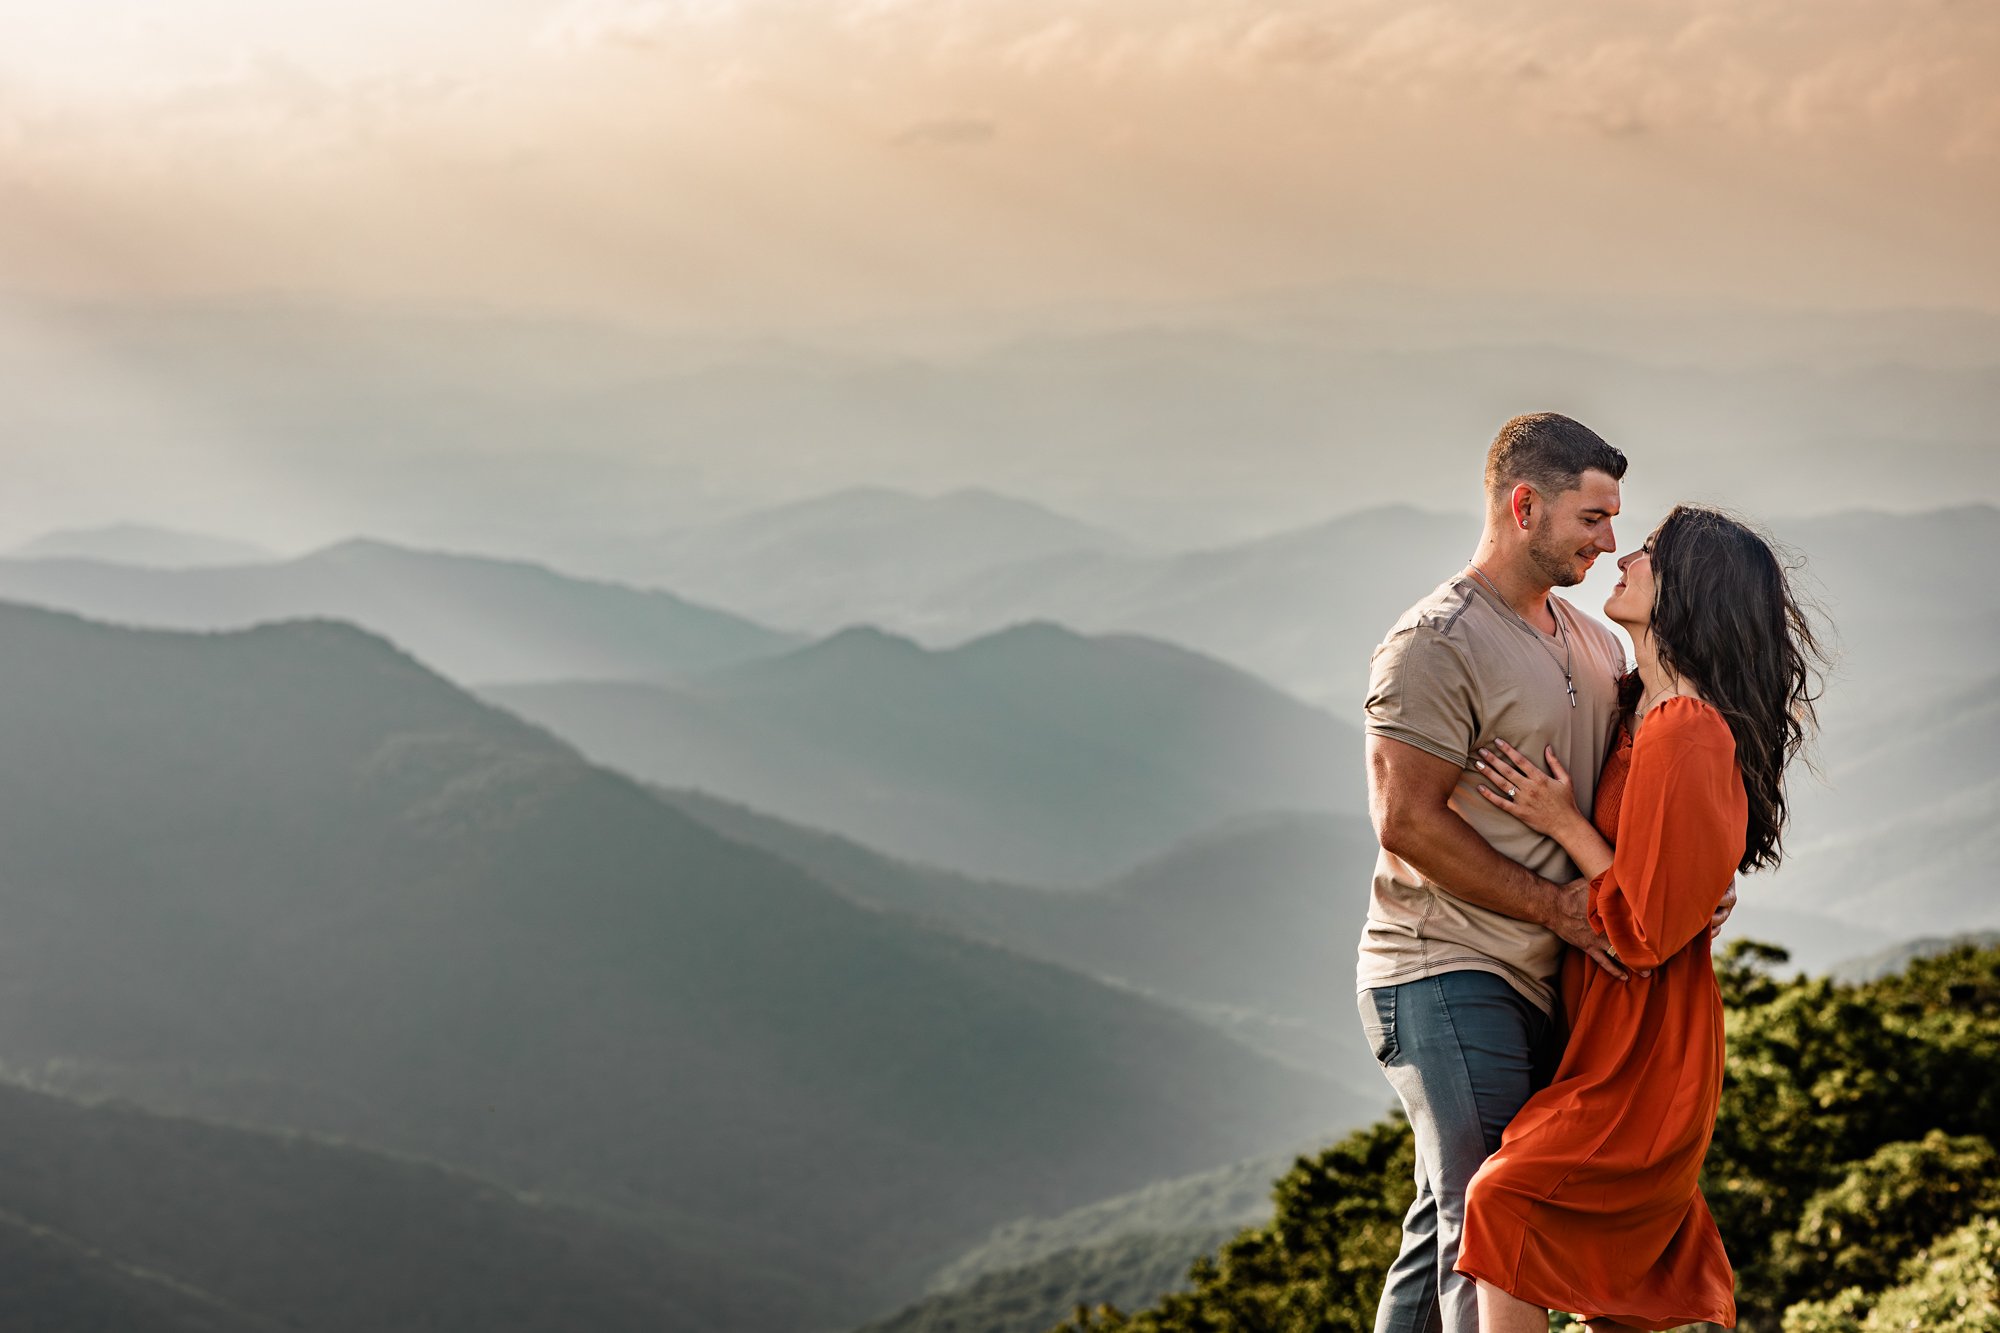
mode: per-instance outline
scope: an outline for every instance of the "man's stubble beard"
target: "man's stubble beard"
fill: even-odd
[[[1539,576],[1552,587],[1572,587],[1582,582],[1584,575],[1577,571],[1575,551],[1558,548],[1552,541],[1547,540],[1546,530],[1539,530],[1532,535],[1528,553],[1530,561]]]

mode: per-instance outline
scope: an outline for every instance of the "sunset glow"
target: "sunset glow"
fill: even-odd
[[[0,4],[0,288],[53,295],[147,296],[260,293],[592,311],[687,327],[746,327],[1091,300],[1164,301],[1356,278],[1478,289],[1729,296],[1794,305],[2000,305],[1990,237],[2000,230],[2000,17],[1989,7],[1866,0],[1810,7],[1689,0],[1611,7],[1566,0],[1502,4],[998,3],[569,0],[556,6],[205,4],[167,9],[95,0],[81,5]]]

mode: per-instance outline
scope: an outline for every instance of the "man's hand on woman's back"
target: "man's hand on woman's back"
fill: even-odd
[[[1619,981],[1629,980],[1629,974],[1617,961],[1609,941],[1591,928],[1588,919],[1588,892],[1591,881],[1587,878],[1579,878],[1557,889],[1551,914],[1543,923],[1567,943],[1585,953],[1600,967]],[[1640,971],[1639,976],[1650,975],[1649,971]]]

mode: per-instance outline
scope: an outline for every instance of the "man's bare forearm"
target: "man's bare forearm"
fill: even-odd
[[[1582,950],[1610,974],[1624,980],[1626,973],[1610,955],[1608,944],[1593,932],[1588,921],[1586,880],[1560,886],[1537,875],[1496,851],[1450,807],[1450,798],[1460,772],[1458,766],[1429,752],[1387,737],[1370,736],[1368,744],[1371,817],[1383,847],[1415,870],[1424,880],[1473,905],[1516,919],[1547,927],[1566,942]]]
[[[1398,828],[1384,830],[1383,846],[1422,875],[1424,879],[1468,903],[1525,922],[1547,926],[1555,914],[1561,886],[1538,875],[1493,849],[1466,821],[1448,807],[1410,812]]]
[[[1447,807],[1427,815],[1416,814],[1383,845],[1431,883],[1468,903],[1520,920],[1546,927],[1569,944],[1584,951],[1601,968],[1618,980],[1628,980],[1628,973],[1590,927],[1584,880],[1563,886],[1541,877],[1496,851],[1457,814]]]

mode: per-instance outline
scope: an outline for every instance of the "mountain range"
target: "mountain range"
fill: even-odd
[[[1025,622],[1047,619],[1086,634],[1133,633],[1166,640],[1237,665],[1302,698],[1346,713],[1359,705],[1369,650],[1403,607],[1462,565],[1479,529],[1476,516],[1389,505],[1230,545],[1171,553],[1147,552],[1099,529],[1014,498],[976,491],[927,498],[875,487],[757,511],[671,539],[686,543],[679,564],[654,554],[648,578],[672,572],[718,592],[715,612],[674,595],[577,578],[516,560],[444,555],[358,539],[293,560],[234,570],[135,571],[94,561],[0,559],[0,594],[125,623],[208,629],[303,615],[346,617],[388,635],[454,677],[477,683],[576,680],[666,680],[797,648],[822,631],[864,623],[941,648]],[[1976,683],[2000,652],[2000,602],[1976,553],[2000,548],[2000,508],[1972,505],[1908,514],[1865,511],[1769,518],[1765,524],[1804,563],[1802,585],[1825,615],[1839,659],[1829,720],[1835,725]],[[742,622],[789,601],[798,624],[770,616],[784,631]],[[1596,594],[1577,589],[1570,600],[1594,614]]]
[[[482,1333],[494,1329],[564,1333],[583,1327],[608,1333],[722,1333],[736,1327],[770,1326],[794,1310],[799,1298],[784,1272],[742,1266],[730,1285],[714,1279],[737,1262],[727,1251],[703,1253],[680,1247],[629,1221],[535,1200],[431,1163],[403,1160],[332,1142],[160,1116],[126,1105],[91,1106],[0,1083],[0,1325],[12,1330],[135,1329],[155,1333],[346,1333]]]
[[[883,855],[850,839],[793,824],[699,792],[661,789],[659,797],[732,838],[782,856],[860,901],[905,913],[1142,991],[1192,1014],[1273,1055],[1334,1076],[1365,1101],[1381,1097],[1385,1084],[1353,1018],[1353,950],[1366,905],[1377,845],[1365,817],[1330,813],[1268,813],[1234,818],[1106,881],[1075,890],[979,879]]]
[[[2000,928],[2000,906],[1985,889],[2000,843],[1994,812],[2000,808],[2000,778],[1981,762],[1989,745],[2000,744],[2000,681],[1990,679],[1898,708],[1882,707],[1878,721],[1861,721],[1843,730],[1825,754],[1821,777],[1798,775],[1793,783],[1794,821],[1790,859],[1769,883],[1769,905],[1830,916],[1876,934],[1849,954],[1881,947],[1885,928],[1900,939],[1919,931],[1941,934]]]
[[[1195,1257],[1212,1253],[1245,1228],[1272,1218],[1272,1184],[1298,1161],[1323,1151],[1328,1142],[1320,1139],[1287,1152],[1246,1160],[1185,1177],[1167,1180],[1052,1217],[1022,1219],[999,1228],[933,1277],[927,1294],[887,1319],[869,1325],[860,1333],[951,1333],[976,1328],[991,1333],[1037,1333],[1071,1316],[1078,1304],[1110,1303],[1122,1309],[1138,1308],[1187,1285],[1187,1272]]]
[[[765,508],[647,541],[630,540],[617,552],[616,565],[631,581],[669,589],[704,604],[727,607],[759,622],[822,635],[856,624],[905,624],[908,607],[929,606],[961,582],[990,570],[1081,552],[1124,553],[1133,545],[1112,532],[1027,501],[976,487],[926,497],[888,487],[859,487]]]
[[[1904,514],[1861,511],[1785,520],[1771,525],[1802,568],[1799,583],[1820,611],[1836,656],[1831,692],[1822,713],[1830,729],[1827,761],[1835,766],[1847,762],[1854,747],[1846,733],[1853,729],[1877,730],[1885,721],[1972,693],[1993,680],[2000,657],[2000,587],[1989,574],[1992,555],[2000,550],[2000,509],[1983,503]],[[1954,757],[1939,751],[1932,756],[1939,773],[1955,773]]]
[[[213,569],[161,570],[77,559],[0,559],[0,596],[128,625],[196,630],[234,629],[274,620],[321,616],[352,621],[384,635],[453,678],[474,682],[568,679],[668,680],[796,647],[800,639],[663,592],[573,578],[524,562],[414,550],[357,538],[287,561]]]
[[[569,578],[540,567],[354,542],[295,561],[225,570],[137,570],[76,561],[0,561],[0,590],[113,618],[211,628],[323,610],[354,615],[465,680],[633,679],[671,682],[668,690],[622,695],[564,685],[535,704],[561,702],[560,726],[635,772],[676,785],[696,785],[802,823],[854,834],[893,853],[1009,879],[1100,880],[1253,803],[1181,806],[1187,820],[1093,850],[1090,830],[1072,827],[1029,863],[1012,830],[1036,826],[962,772],[938,794],[935,767],[881,777],[865,755],[689,706],[690,686],[704,671],[798,652],[801,640],[656,594]],[[1386,577],[1325,577],[1325,570],[1379,570],[1370,554],[1394,546],[1412,581],[1428,581],[1427,565],[1453,563],[1469,518],[1381,509],[1222,550],[1176,554],[1062,552],[972,577],[959,598],[904,612],[919,622],[946,606],[959,628],[1050,607],[1077,624],[1136,625],[1263,667],[1293,691],[1353,702],[1378,628],[1413,591]],[[1825,612],[1839,660],[1820,714],[1827,730],[1821,750],[1829,774],[1871,744],[1871,730],[1928,699],[1976,697],[2000,648],[2000,604],[1972,553],[2000,548],[2000,512],[1985,505],[1907,515],[1862,512],[1780,520],[1773,526],[1805,559],[1805,586]],[[1913,866],[1914,901],[1944,900],[1916,929],[1949,930],[1987,925],[1978,911],[1952,905],[1979,851],[1954,864],[1929,864],[1953,847],[1977,848],[1984,826],[1980,775],[1963,772],[1949,732],[1919,721],[1903,749],[1916,767],[1951,779],[1917,811],[1904,798],[1923,784],[1887,788],[1868,802],[1820,801],[1818,779],[1797,771],[1794,863],[1744,900],[1744,926],[1780,936],[1820,967],[1873,945],[1831,910],[1850,890],[1819,888],[1833,880],[1891,885]],[[910,514],[913,497],[860,492],[739,521],[740,532],[769,538],[778,553],[797,532],[850,523],[871,504]],[[898,659],[950,661],[950,651],[922,655],[893,637],[854,630],[825,644],[825,657],[872,644],[883,681],[897,680]],[[970,809],[999,811],[970,856],[957,847]],[[666,757],[641,741],[663,714]],[[942,801],[950,818],[935,824],[923,816]],[[1091,803],[1069,800],[1070,810],[1094,815]]]
[[[1094,551],[1066,553],[987,569],[946,588],[902,613],[911,629],[944,639],[1023,619],[1046,618],[1092,633],[1129,632],[1165,639],[1232,662],[1303,698],[1346,713],[1357,713],[1366,680],[1368,651],[1406,606],[1460,568],[1476,541],[1479,521],[1470,516],[1389,505],[1230,546],[1162,555]],[[901,626],[905,619],[884,614],[882,624]]]
[[[310,620],[218,636],[134,630],[29,608],[0,607],[0,842],[3,846],[0,1059],[8,1070],[74,1096],[122,1096],[164,1112],[326,1135],[398,1154],[432,1158],[524,1191],[628,1213],[688,1252],[727,1254],[713,1275],[726,1288],[752,1268],[786,1272],[796,1301],[770,1328],[850,1323],[907,1293],[919,1277],[1001,1220],[1071,1206],[1351,1122],[1363,1110],[1327,1081],[1276,1063],[1146,997],[847,898],[774,855],[726,838],[540,732],[484,705],[370,634]]]
[[[94,528],[62,530],[46,533],[7,552],[8,557],[20,559],[83,559],[110,563],[162,568],[178,568],[270,562],[276,558],[271,551],[254,544],[143,524],[123,523]]]
[[[1050,623],[1024,624],[942,652],[866,627],[842,632],[793,653],[708,673],[681,687],[598,684],[528,685],[488,689],[485,697],[568,738],[595,759],[660,785],[698,788],[797,822],[838,831],[889,852],[982,875],[1048,883],[1079,883],[1114,873],[1185,835],[1235,815],[1277,809],[1360,810],[1364,798],[1358,736],[1352,728],[1238,670],[1169,644],[1130,636],[1089,638]]]
[[[1403,608],[1462,566],[1479,534],[1477,514],[1389,506],[1358,511],[1288,531],[1220,547],[1165,553],[1091,546],[987,566],[896,605],[880,597],[849,607],[836,586],[826,589],[821,614],[826,620],[861,619],[935,647],[1025,621],[1047,619],[1088,634],[1133,633],[1168,640],[1241,667],[1308,701],[1352,716],[1364,692],[1369,651]],[[2000,550],[2000,508],[1969,505],[1908,514],[1856,510],[1811,516],[1755,516],[1802,569],[1799,582],[1818,612],[1838,659],[1827,718],[1835,727],[1977,682],[2000,657],[2000,593],[1985,575],[1981,553]],[[1582,610],[1595,615],[1603,592],[1580,588],[1564,594]],[[1637,546],[1641,517],[1620,520],[1624,550]]]
[[[1608,432],[1664,500],[1727,488],[1755,509],[1933,505],[1944,476],[1975,498],[1995,499],[1993,318],[1963,311],[1694,311],[1678,303],[1466,302],[1432,292],[1342,289],[1167,311],[1025,312],[1006,334],[985,318],[947,338],[930,328],[802,341],[680,338],[579,320],[511,318],[488,310],[420,314],[253,301],[126,306],[5,300],[0,360],[17,392],[0,404],[0,434],[41,452],[44,500],[89,485],[73,459],[117,455],[150,485],[127,487],[153,518],[218,529],[243,505],[349,532],[393,522],[431,544],[548,556],[572,534],[649,532],[691,526],[731,507],[869,482],[915,487],[981,484],[1026,494],[1168,546],[1211,545],[1278,524],[1450,487],[1430,504],[1469,505],[1484,444],[1512,413],[1552,406]]]

